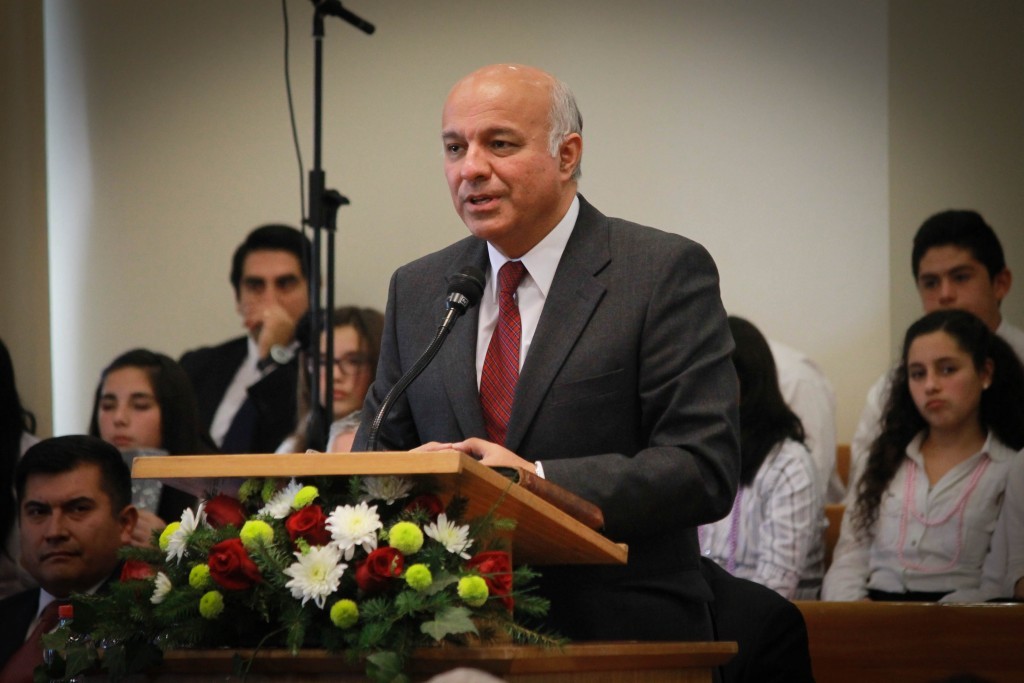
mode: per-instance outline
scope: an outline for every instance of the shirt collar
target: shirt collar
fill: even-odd
[[[540,290],[545,299],[551,286],[559,262],[578,218],[580,203],[578,194],[573,199],[567,212],[555,227],[536,245],[520,259],[523,263],[530,277]],[[493,300],[497,295],[497,274],[502,266],[510,260],[488,242],[487,246],[492,276],[488,284],[489,295]]]
[[[1001,461],[1006,460],[1015,456],[1016,452],[1006,446],[989,430],[985,441],[981,449],[977,452],[972,454],[971,458],[984,454],[994,461]],[[916,462],[919,466],[923,467],[924,463],[921,451],[921,447],[925,434],[924,432],[919,432],[908,445],[906,451],[907,455]]]
[[[42,612],[48,605],[56,600],[61,600],[68,603],[70,596],[65,598],[59,598],[49,593],[44,589],[39,587],[39,599],[37,609],[36,618],[38,619]],[[83,593],[90,595],[95,594],[106,581],[106,579],[97,583]]]

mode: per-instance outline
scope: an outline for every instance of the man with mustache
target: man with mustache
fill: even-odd
[[[56,624],[56,603],[67,600],[73,593],[91,593],[101,588],[119,568],[118,549],[129,542],[139,513],[131,503],[131,475],[117,449],[98,438],[87,436],[64,436],[44,440],[29,448],[17,465],[15,476],[22,565],[40,586],[11,596],[0,603],[0,681],[7,683],[29,683],[32,679],[32,669],[43,661],[40,636]]]

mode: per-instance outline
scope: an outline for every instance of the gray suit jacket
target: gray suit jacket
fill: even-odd
[[[659,610],[668,618],[683,614],[671,606],[707,602],[712,596],[699,570],[696,526],[725,516],[736,492],[739,465],[737,383],[730,356],[733,346],[719,294],[717,270],[707,251],[686,238],[604,216],[581,197],[580,214],[558,267],[519,380],[505,446],[528,460],[542,460],[546,478],[599,505],[605,516],[604,534],[631,547],[628,567],[544,568],[545,591],[554,599],[553,614],[564,611],[576,625],[556,616],[556,624],[573,637],[621,637],[615,633],[577,629],[592,619],[581,616],[591,603],[608,622],[609,595],[621,595],[626,637],[642,637]],[[379,434],[379,446],[391,450],[407,450],[429,441],[445,442],[486,436],[475,371],[477,308],[457,324],[437,357],[399,401]],[[466,265],[488,268],[486,243],[471,237],[400,268],[391,280],[379,369],[364,409],[363,426],[368,425],[385,395],[431,342],[444,311],[445,278]],[[678,633],[654,630],[649,637],[686,637]],[[356,437],[356,451],[365,446],[365,428]],[[652,604],[638,602],[639,593],[655,597]]]

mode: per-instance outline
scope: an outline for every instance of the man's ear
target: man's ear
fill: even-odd
[[[560,171],[566,175],[566,180],[570,177],[581,161],[582,149],[582,137],[577,133],[569,133],[563,140],[559,149],[559,165]]]
[[[138,521],[138,510],[134,505],[129,504],[118,513],[118,518],[121,529],[121,541],[125,546],[131,542],[132,533]]]
[[[1010,290],[1012,283],[1012,273],[1008,268],[1004,268],[1003,270],[994,276],[992,280],[995,297],[1000,303],[1006,297]]]

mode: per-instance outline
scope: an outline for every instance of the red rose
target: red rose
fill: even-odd
[[[489,589],[490,595],[499,597],[508,610],[513,610],[514,601],[511,595],[512,589],[512,569],[509,553],[502,551],[488,551],[479,553],[466,562],[466,566],[477,570],[485,581]]]
[[[124,582],[136,580],[144,580],[155,576],[155,571],[152,566],[147,563],[136,560],[128,560],[123,563],[120,578],[120,582]]]
[[[262,581],[259,569],[249,556],[240,539],[232,538],[218,543],[211,548],[208,559],[211,577],[224,588],[230,590],[244,590]]]
[[[246,520],[245,510],[238,500],[224,494],[219,494],[205,503],[204,509],[207,521],[210,526],[218,529],[230,525],[240,529]]]
[[[360,589],[369,594],[374,594],[383,591],[396,578],[401,575],[404,568],[404,556],[397,550],[391,547],[377,548],[369,554],[365,561],[358,565],[355,572],[355,579]]]
[[[327,518],[319,505],[308,505],[289,516],[285,522],[286,529],[293,543],[300,537],[311,545],[320,546],[328,544],[331,540],[331,534],[326,528]]]
[[[444,512],[444,505],[440,498],[432,494],[424,494],[414,497],[403,509],[407,512],[423,511],[429,517],[431,521],[435,521],[440,513]]]

